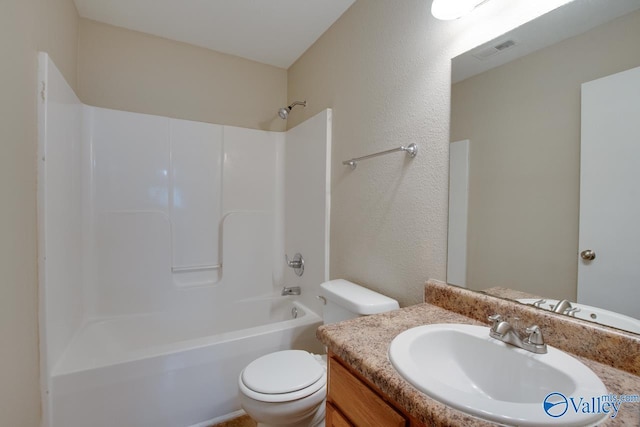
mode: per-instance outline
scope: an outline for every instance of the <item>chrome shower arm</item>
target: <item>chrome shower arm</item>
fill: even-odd
[[[290,111],[294,106],[299,105],[303,105],[301,106],[306,107],[306,100],[304,101],[295,101],[288,106],[288,107]]]

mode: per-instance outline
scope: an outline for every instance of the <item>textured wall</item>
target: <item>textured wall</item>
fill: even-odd
[[[493,0],[462,19],[445,22],[435,20],[430,13],[431,2],[422,0],[393,1],[385,0],[359,0],[288,70],[288,100],[306,99],[309,106],[292,112],[287,126],[291,126],[327,107],[333,108],[331,247],[331,277],[348,279],[371,287],[397,299],[404,305],[422,301],[423,284],[428,278],[445,279],[446,270],[450,77],[450,59],[455,56],[566,2],[562,0],[536,2]],[[421,151],[413,161],[398,153],[361,163],[355,171],[341,165],[342,160],[416,142]]]
[[[99,107],[213,123],[258,129],[279,131],[285,129],[286,123],[277,116],[277,110],[286,103],[286,70],[233,56],[81,18],[79,29],[78,67],[79,71],[78,95],[84,103]]]
[[[0,284],[0,405],[0,426],[37,427],[40,423],[39,361],[38,348],[38,303],[36,213],[36,151],[37,143],[36,114],[37,49],[49,50],[71,85],[76,84],[76,36],[78,16],[72,0],[3,0],[0,4],[0,97],[0,195],[2,202],[0,213],[0,269],[3,278]]]
[[[446,246],[447,174],[450,58],[548,10],[566,0],[523,1],[493,0],[466,18],[451,22],[437,22],[429,15],[429,0],[359,0],[288,72],[289,99],[306,98],[310,105],[293,113],[287,125],[291,127],[327,107],[334,107],[334,128],[331,275],[365,283],[399,299],[404,304],[420,301],[423,282],[429,277],[444,279]],[[206,121],[212,116],[230,118],[225,124],[277,130],[275,110],[287,98],[286,76],[278,69],[259,76],[263,84],[274,84],[275,96],[268,89],[253,91],[249,102],[244,90],[232,96],[205,86],[190,87],[185,80],[202,79],[202,72],[211,76],[219,69],[206,63],[187,72],[175,67],[185,58],[190,61],[191,49],[181,49],[164,40],[150,41],[143,36],[131,47],[122,44],[119,51],[96,35],[110,30],[81,21],[80,37],[100,48],[107,57],[115,56],[118,67],[87,59],[84,45],[78,48],[86,63],[76,66],[77,15],[71,0],[3,0],[0,4],[0,136],[0,193],[4,205],[0,213],[0,270],[3,274],[0,296],[0,425],[30,427],[39,424],[36,244],[36,50],[43,47],[86,103],[134,111],[149,107],[149,113]],[[404,168],[405,159],[399,154],[363,163],[353,173],[339,164],[342,159],[416,140],[420,144],[421,154]],[[138,71],[140,46],[145,47],[153,44],[152,58],[160,68],[147,68],[160,76]],[[94,76],[99,92],[90,94],[83,87],[90,64],[104,65],[113,78],[98,67]],[[164,86],[173,71],[172,86],[177,81],[191,92],[185,100]],[[235,122],[239,108],[249,113],[252,123]],[[194,111],[207,117],[187,117],[179,111]],[[183,52],[168,59],[159,53]],[[122,105],[117,93],[132,102]],[[123,37],[128,44],[138,37]],[[229,105],[230,113],[219,109]],[[76,72],[81,76],[76,87]]]
[[[635,67],[640,66],[640,50],[636,47],[640,36],[640,12],[635,12],[577,36],[456,84],[452,91],[452,112],[451,141],[471,139],[469,218],[469,237],[467,286],[476,289],[499,286],[521,290],[551,298],[575,300],[577,290],[580,159],[580,94],[582,83]]]

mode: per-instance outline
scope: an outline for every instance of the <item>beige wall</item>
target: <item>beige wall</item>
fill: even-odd
[[[514,2],[503,0],[488,2],[470,16],[456,21],[444,22],[435,20],[430,13],[431,2],[422,0],[393,1],[359,0],[288,70],[288,100],[307,99],[308,107],[292,112],[287,126],[292,126],[326,107],[333,107],[332,193],[331,222],[331,278],[342,277],[371,287],[397,299],[404,305],[421,302],[424,282],[429,278],[444,280],[446,274],[450,65],[451,58],[494,37],[551,8],[551,2]],[[411,143],[418,143],[420,152],[413,161],[398,153],[366,161],[353,171],[341,165],[342,160]]]
[[[41,412],[39,383],[37,254],[36,229],[36,149],[37,145],[36,108],[37,49],[48,50],[71,84],[76,84],[76,33],[78,17],[72,0],[3,0],[0,4],[0,163],[0,198],[2,205],[0,212],[0,325],[0,426],[35,427],[39,425]]]
[[[469,236],[467,283],[473,289],[501,286],[528,291],[545,297],[575,299],[577,290],[580,142],[580,84],[640,65],[640,12],[635,12],[596,29],[454,85],[452,93],[452,118],[451,141],[471,139],[470,163]]]
[[[449,59],[549,9],[552,1],[515,3],[508,0],[493,0],[472,16],[455,22],[436,22],[429,14],[430,2],[422,0],[393,1],[359,0],[287,73],[281,70],[231,57],[222,58],[208,51],[82,20],[80,26],[71,0],[3,0],[0,4],[0,182],[0,273],[0,425],[30,427],[39,425],[40,407],[38,376],[36,239],[36,49],[45,48],[84,102],[98,106],[264,129],[282,129],[283,123],[275,120],[275,111],[287,99],[307,99],[310,107],[296,110],[289,120],[289,127],[329,106],[334,108],[333,192],[332,211],[332,277],[344,277],[381,289],[406,304],[421,301],[423,283],[428,277],[445,278],[449,87]],[[340,165],[340,160],[412,141],[418,142],[422,153],[404,168],[404,157],[395,155],[362,163],[354,173]],[[83,41],[76,52],[77,36]]]
[[[78,51],[79,73],[78,95],[84,103],[100,107],[265,130],[285,130],[286,123],[277,117],[277,110],[286,103],[286,70],[233,56],[81,18],[79,29],[79,47]]]
[[[78,57],[78,29],[79,17],[73,0],[37,0],[38,10],[38,50],[47,52],[72,88],[77,91]]]

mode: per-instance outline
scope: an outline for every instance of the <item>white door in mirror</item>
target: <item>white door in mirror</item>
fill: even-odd
[[[640,71],[640,67],[582,84],[581,162],[579,246],[581,253],[578,259],[578,303],[595,306],[636,318],[640,318],[640,263],[637,256],[637,245],[640,240],[640,228],[637,223],[640,216],[640,188],[638,184],[640,155]]]

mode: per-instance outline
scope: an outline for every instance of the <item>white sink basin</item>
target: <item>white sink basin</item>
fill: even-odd
[[[438,401],[474,416],[501,424],[524,426],[559,425],[568,427],[596,425],[608,416],[601,407],[592,406],[592,400],[606,395],[607,391],[601,380],[584,364],[560,350],[550,347],[547,354],[537,354],[509,345],[490,337],[488,327],[454,324],[435,324],[413,328],[398,335],[392,342],[389,349],[389,357],[394,367],[404,378],[418,389]],[[585,403],[589,403],[589,413],[583,413]],[[602,403],[602,399],[593,401]]]
[[[635,333],[640,335],[640,320],[629,316],[597,307],[571,302],[572,307],[581,309],[570,316],[577,318],[587,320],[610,326]],[[539,307],[550,311],[559,301],[551,299],[545,299],[547,302]],[[531,305],[539,300],[539,298],[530,299],[529,297],[522,299],[517,299],[518,302]]]

